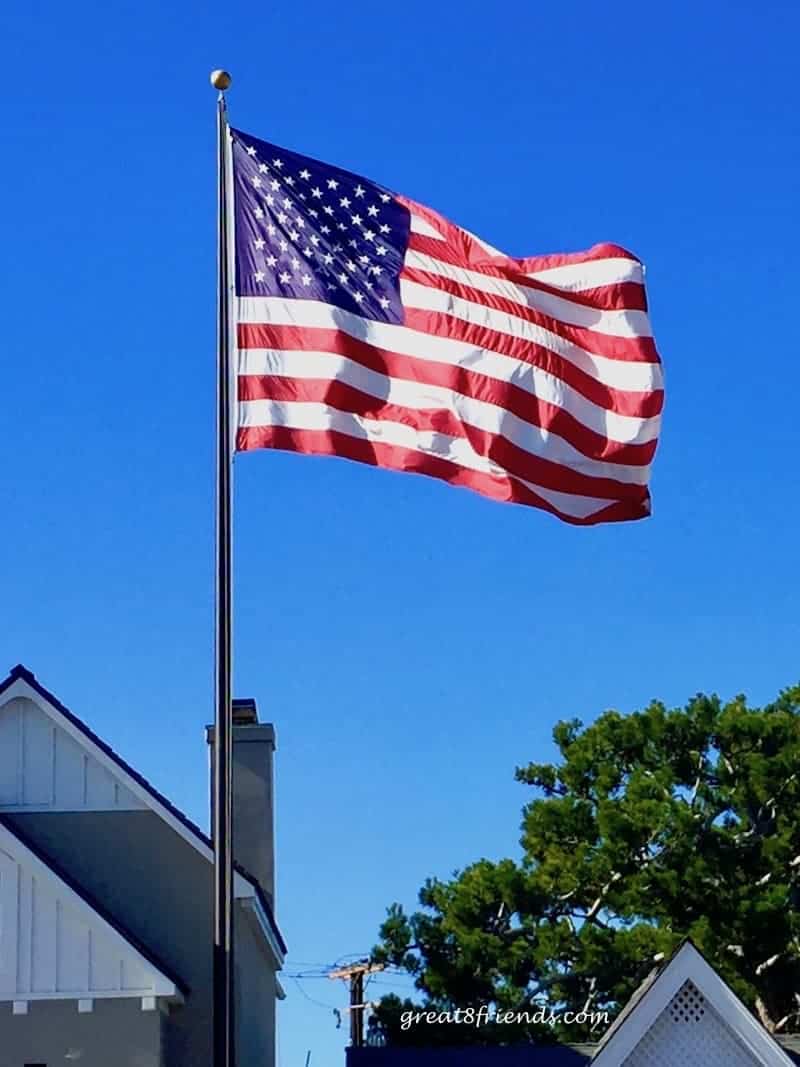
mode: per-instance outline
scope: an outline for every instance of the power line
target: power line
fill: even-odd
[[[291,977],[303,997],[313,1004],[323,1008],[332,1013],[336,1013],[339,1009],[334,1006],[315,999],[306,992],[301,985],[299,980],[291,975],[287,977]]]
[[[346,961],[351,960],[359,962],[362,962],[370,956],[370,952],[356,952],[343,954],[333,963],[332,967],[344,966]]]
[[[376,984],[384,986],[393,986],[401,984],[402,979],[398,976],[394,977],[390,976],[386,979],[379,979],[375,980]],[[407,979],[411,987],[416,988],[416,985],[411,978]]]

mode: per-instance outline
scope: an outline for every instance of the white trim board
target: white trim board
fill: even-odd
[[[794,1067],[793,1062],[768,1032],[756,1019],[704,958],[691,942],[686,941],[657,977],[628,1015],[591,1060],[592,1067],[620,1067],[655,1023],[685,982],[691,981],[748,1051],[762,1067]]]

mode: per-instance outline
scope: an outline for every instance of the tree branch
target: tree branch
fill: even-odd
[[[621,873],[617,871],[612,873],[610,880],[603,886],[598,896],[589,909],[585,917],[586,921],[593,921],[599,912],[606,897],[615,883],[619,881],[622,877]]]
[[[583,1013],[587,1013],[596,996],[596,987],[597,981],[596,976],[592,976],[589,987],[589,991],[586,1000],[582,1009]]]
[[[784,954],[784,952],[780,952],[775,954],[757,966],[755,971],[756,975],[760,977],[763,973],[774,965]]]
[[[775,1029],[775,1024],[764,1002],[760,996],[757,996],[755,1003],[756,1010],[760,1020],[769,1033],[774,1033]]]

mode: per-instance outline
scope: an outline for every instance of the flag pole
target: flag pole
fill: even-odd
[[[234,1031],[233,962],[234,940],[233,906],[232,717],[232,483],[230,308],[229,204],[228,131],[225,92],[232,82],[228,72],[217,70],[211,73],[211,83],[219,91],[217,103],[218,204],[217,383],[216,553],[214,782],[213,787],[214,901],[213,996],[213,1067],[234,1067]]]

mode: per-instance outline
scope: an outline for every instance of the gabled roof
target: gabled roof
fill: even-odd
[[[667,961],[662,960],[650,969],[621,1010],[614,1019],[610,1027],[605,1032],[597,1043],[591,1057],[596,1057],[603,1048],[612,1038],[615,1033],[621,1028],[662,971]]]
[[[793,1061],[710,965],[690,940],[685,940],[666,963],[647,977],[600,1043],[591,1061],[592,1067],[619,1067],[635,1049],[683,989],[694,987],[727,1029],[762,1067],[792,1067]]]
[[[187,840],[202,852],[209,860],[213,860],[213,846],[210,838],[166,797],[128,763],[36,679],[35,675],[22,664],[18,664],[11,669],[7,678],[0,683],[0,697],[18,683],[29,688],[59,716],[83,737],[97,752],[103,756],[149,800],[149,806],[164,818]],[[266,895],[258,880],[240,864],[236,863],[237,881],[243,880],[249,892],[241,892],[241,884],[237,896],[254,895],[264,915],[280,953],[286,954],[287,948]]]
[[[180,978],[144,944],[35,844],[5,816],[0,815],[0,854],[5,862],[20,865],[13,867],[13,891],[19,902],[12,916],[6,915],[6,925],[2,931],[4,949],[8,951],[10,946],[5,939],[19,936],[17,927],[26,912],[29,928],[24,947],[33,953],[34,946],[32,910],[37,906],[40,889],[34,898],[32,891],[26,906],[22,906],[19,896],[23,888],[22,876],[17,872],[24,869],[40,885],[46,880],[59,903],[56,909],[56,923],[60,915],[59,908],[70,907],[80,915],[94,937],[104,938],[125,958],[144,971],[155,995],[181,998],[188,993],[188,989]],[[14,999],[40,995],[23,988],[5,999]],[[57,998],[59,994],[55,975],[46,996]],[[26,969],[19,965],[15,968],[18,978],[24,969],[30,972],[30,964]],[[103,994],[87,988],[83,990],[95,996]],[[91,971],[88,955],[86,967]]]

